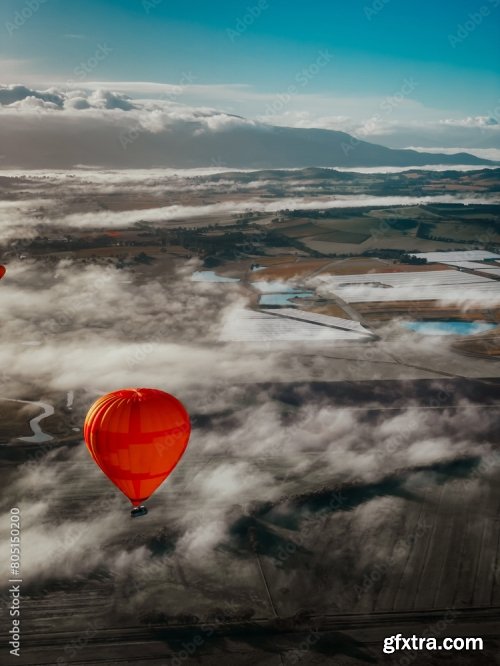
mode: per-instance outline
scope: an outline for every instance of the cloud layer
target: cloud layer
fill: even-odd
[[[94,466],[77,434],[70,435],[67,446],[35,448],[4,494],[5,501],[20,503],[23,513],[23,562],[26,585],[43,586],[58,578],[73,581],[100,575],[112,581],[119,595],[128,594],[124,608],[169,612],[174,598],[177,611],[208,613],[212,603],[206,587],[223,583],[217,571],[236,576],[247,595],[252,589],[253,558],[237,526],[245,515],[250,522],[266,501],[276,508],[264,519],[268,529],[275,530],[279,520],[307,522],[310,510],[296,508],[285,498],[302,497],[297,506],[307,505],[307,493],[353,484],[376,484],[393,473],[407,490],[418,478],[399,471],[450,463],[465,456],[491,456],[494,416],[462,397],[459,408],[436,413],[411,392],[399,394],[390,411],[375,420],[340,395],[334,398],[302,383],[285,399],[278,387],[299,376],[327,379],[339,360],[328,361],[304,348],[246,349],[230,345],[213,346],[225,316],[245,303],[237,286],[195,283],[183,271],[166,281],[156,280],[130,287],[119,270],[90,266],[84,269],[64,261],[51,270],[29,263],[10,266],[8,284],[1,285],[0,302],[4,321],[0,362],[10,375],[3,388],[8,397],[27,395],[54,402],[58,408],[67,391],[74,391],[73,413],[65,418],[79,427],[90,402],[101,392],[129,385],[152,385],[172,391],[184,401],[193,416],[195,429],[185,462],[158,494],[158,507],[165,505],[167,530],[156,523],[155,537],[127,545],[128,522],[123,520],[123,501]],[[347,513],[342,508],[332,524],[337,534],[349,530],[349,549],[366,536],[367,524],[394,522],[402,509],[401,501],[389,494]],[[377,349],[330,347],[327,354],[359,358],[351,363],[352,377],[370,378],[371,359],[394,363],[389,354],[401,354],[410,339],[404,337],[374,344]],[[69,487],[73,496],[94,497],[102,510],[92,510],[87,501],[60,515]],[[452,395],[436,381],[435,389],[445,405]],[[361,557],[351,575],[361,577],[367,562]],[[155,583],[161,570],[171,597]],[[200,597],[184,594],[186,580],[196,588]],[[433,342],[433,351],[446,353],[446,341]],[[279,544],[268,555],[279,561]],[[295,529],[288,528],[287,538],[293,541]],[[68,423],[61,425],[67,439]]]
[[[343,132],[328,132],[322,129],[311,130],[302,128],[315,127],[344,130],[348,124],[337,117],[331,126],[322,120],[316,122],[289,119],[292,127],[274,127],[273,123],[283,125],[279,117],[268,113],[256,121],[206,107],[195,107],[179,104],[180,96],[173,94],[163,99],[135,100],[119,92],[102,88],[93,90],[53,87],[46,90],[38,90],[21,85],[0,86],[0,143],[2,147],[1,164],[4,168],[71,168],[78,164],[120,168],[181,167],[291,167],[312,166],[390,166],[449,163],[475,163],[471,158],[424,156],[417,152],[394,152],[367,142],[377,142],[385,131],[379,132],[377,128],[386,121],[370,120],[364,129],[358,124],[348,128],[354,138]],[[481,123],[479,131],[489,131],[488,138],[479,147],[490,148],[499,146],[488,141],[498,134],[498,126],[493,121]],[[405,145],[426,145],[416,134],[407,133]],[[459,137],[455,136],[452,145],[461,145]],[[447,145],[441,141],[436,145]]]

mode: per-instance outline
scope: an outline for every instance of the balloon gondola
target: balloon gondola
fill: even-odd
[[[189,415],[183,405],[173,396],[157,389],[139,388],[127,388],[109,393],[96,400],[87,413],[84,426],[84,438],[91,456],[104,473],[126,496],[134,507],[131,512],[132,518],[145,515],[149,512],[143,504],[169,475],[178,463],[187,446],[191,430]]]
[[[134,507],[130,512],[132,517],[137,517],[148,514],[148,508],[143,505],[142,505],[138,507]]]

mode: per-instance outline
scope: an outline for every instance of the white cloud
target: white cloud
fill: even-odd
[[[475,155],[484,159],[500,162],[500,148],[479,148],[447,147],[436,147],[408,146],[409,149],[415,150],[421,152],[451,154],[458,153],[466,151],[471,154]]]
[[[368,567],[383,559],[379,534],[384,533],[383,543],[393,544],[405,514],[404,493],[418,494],[418,481],[424,476],[426,494],[433,485],[433,473],[420,469],[473,456],[489,457],[494,450],[495,412],[462,398],[455,410],[422,409],[411,392],[398,396],[397,408],[376,419],[377,393],[369,404],[370,419],[359,405],[341,404],[304,383],[294,389],[299,400],[293,407],[276,396],[276,386],[299,379],[332,380],[341,362],[341,350],[316,356],[298,347],[269,350],[201,344],[216,332],[227,310],[242,306],[238,287],[193,283],[188,279],[194,263],[165,281],[160,277],[146,283],[124,284],[125,272],[94,266],[85,267],[65,261],[51,268],[34,263],[13,263],[0,291],[3,326],[0,365],[9,369],[10,379],[3,383],[11,398],[29,391],[59,404],[68,390],[75,390],[73,412],[62,420],[62,428],[81,423],[98,387],[104,391],[127,385],[152,385],[176,393],[198,419],[184,460],[150,502],[152,523],[134,542],[126,501],[93,463],[78,433],[68,447],[60,440],[52,451],[34,447],[37,457],[20,467],[3,491],[4,500],[21,506],[23,526],[23,579],[26,591],[49,589],[53,581],[88,582],[100,577],[113,590],[114,612],[131,612],[141,621],[145,611],[191,613],[204,618],[220,605],[218,592],[228,578],[238,579],[236,608],[257,606],[245,600],[255,588],[255,556],[248,526],[255,525],[271,537],[269,559],[314,548],[326,510],[316,509],[324,493],[360,488],[361,504],[349,506],[342,491],[328,521],[339,546],[327,554],[332,565],[355,552],[346,585],[336,577],[335,597],[348,609]],[[402,367],[388,356],[409,349],[409,336],[398,339],[393,328],[384,330],[368,355],[366,345],[359,349],[359,362],[346,360],[343,367],[365,379],[383,358],[396,369]],[[421,365],[434,353],[449,354],[445,339],[429,345],[412,339],[411,345]],[[8,538],[8,510],[0,516],[1,537]],[[37,339],[41,344],[35,349],[22,343]],[[430,391],[446,391],[437,379]],[[294,577],[293,566],[283,574]],[[351,347],[346,355],[349,360],[355,352]],[[79,505],[73,498],[87,498]]]
[[[422,151],[439,152],[440,147],[446,147],[445,153],[458,152],[470,152],[479,156],[481,149],[495,148],[500,149],[500,125],[497,118],[486,116],[441,119],[438,112],[427,110],[420,105],[409,100],[405,100],[389,112],[381,110],[380,106],[360,102],[360,106],[364,111],[364,117],[360,117],[358,113],[347,115],[323,115],[317,111],[289,110],[279,113],[259,116],[260,120],[282,126],[305,128],[318,128],[344,131],[360,139],[394,148],[405,148],[412,144],[422,146]]]
[[[307,210],[381,206],[400,206],[433,203],[491,204],[499,200],[495,195],[455,195],[451,194],[419,197],[403,196],[382,196],[360,195],[356,196],[340,195],[333,199],[329,197],[284,197],[273,200],[252,198],[229,200],[220,203],[200,205],[185,205],[177,204],[155,208],[120,211],[106,211],[61,215],[57,203],[47,199],[33,199],[22,202],[14,201],[0,202],[1,241],[25,235],[33,238],[44,225],[55,226],[62,230],[70,228],[123,228],[144,220],[164,223],[192,218],[212,217],[216,215],[231,215],[250,211],[274,213],[284,209],[295,210]]]
[[[377,156],[361,143],[365,141],[402,149],[408,145],[484,149],[500,148],[500,126],[491,118],[447,120],[436,119],[434,113],[411,99],[352,98],[333,100],[327,96],[299,93],[284,98],[256,92],[246,85],[214,86],[157,84],[157,98],[144,99],[130,98],[120,89],[97,87],[82,83],[82,88],[69,89],[65,85],[53,86],[43,90],[21,85],[0,86],[0,138],[3,155],[3,166],[29,168],[70,168],[78,164],[120,168],[165,166],[172,167],[204,167],[224,165],[233,168],[257,167],[336,166],[395,166],[403,162],[415,164],[415,157],[381,153]],[[320,142],[316,134],[298,131],[307,128],[341,130],[355,136],[354,140],[341,134],[322,135]],[[230,98],[243,100],[238,108],[224,101]],[[149,84],[136,83],[137,90],[147,92]],[[245,117],[239,114],[246,104],[251,112]],[[258,106],[252,114],[250,102]]]
[[[91,108],[104,110],[120,109],[126,111],[136,108],[132,101],[121,94],[102,89],[93,91],[77,90],[65,91],[55,88],[50,88],[46,90],[37,90],[21,85],[0,86],[0,106],[7,110],[15,109],[28,111],[33,108],[51,111],[66,109],[82,110]]]
[[[494,127],[499,125],[498,120],[490,116],[476,116],[472,117],[449,119],[445,119],[441,121],[443,124],[462,127]]]

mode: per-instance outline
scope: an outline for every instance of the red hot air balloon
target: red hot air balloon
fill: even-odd
[[[0,281],[3,278],[6,272],[6,268],[2,265],[0,265]]]
[[[140,504],[146,501],[177,465],[187,446],[191,429],[189,415],[181,403],[173,396],[157,389],[141,388],[129,388],[110,393],[99,398],[89,409],[84,426],[84,439],[95,462],[108,477],[129,499],[135,508],[131,511],[132,516],[145,514],[148,510]]]

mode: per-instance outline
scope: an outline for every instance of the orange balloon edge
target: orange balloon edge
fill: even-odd
[[[100,469],[109,479],[127,498],[133,506],[138,506],[149,498],[168,477],[180,461],[189,443],[191,428],[189,415],[183,404],[174,396],[159,389],[129,388],[111,392],[97,399],[88,410],[84,425],[84,440],[91,456]],[[173,437],[175,441],[168,446],[163,442],[143,441],[151,454],[154,448],[156,454],[156,463],[161,463],[162,469],[147,480],[143,479],[144,471],[135,473],[132,469],[127,470],[121,469],[117,466],[113,470],[109,459],[113,454],[106,451],[106,445],[100,440],[99,424],[105,411],[116,414],[120,407],[117,403],[127,401],[133,405],[141,404],[147,407],[146,422],[150,419],[152,413],[156,413],[152,401],[163,405],[163,430],[160,435]],[[147,431],[132,434],[123,430],[115,437],[116,433],[105,430],[104,439],[108,436],[115,439],[114,453],[131,446],[135,446],[135,452],[145,460],[149,457],[147,451],[141,452],[138,448],[139,444],[131,440],[144,438],[148,441],[155,434]],[[176,412],[175,416],[177,421],[181,420],[181,424],[172,427],[172,412]],[[157,452],[163,449],[167,455],[163,457]],[[134,410],[129,410],[129,423]],[[134,415],[137,428],[137,408]],[[149,455],[151,460],[155,455]],[[121,478],[117,478],[117,471]]]

